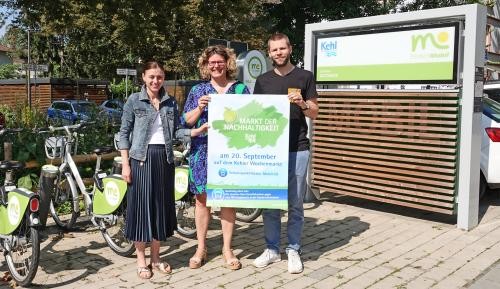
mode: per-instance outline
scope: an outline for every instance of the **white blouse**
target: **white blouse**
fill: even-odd
[[[165,144],[165,143],[162,124],[161,120],[160,113],[157,113],[155,120],[153,124],[152,129],[153,133],[149,142],[149,144]]]

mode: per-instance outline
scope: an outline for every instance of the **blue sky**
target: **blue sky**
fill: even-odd
[[[8,25],[12,19],[12,17],[9,17],[7,20],[5,25],[0,28],[0,37],[1,37],[5,34],[6,30],[6,29]],[[1,6],[0,7],[0,12],[4,12],[6,11],[5,7]]]

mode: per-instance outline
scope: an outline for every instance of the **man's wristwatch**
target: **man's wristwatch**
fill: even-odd
[[[305,103],[306,105],[303,109],[301,106],[301,110],[304,111],[308,110],[310,107],[308,103],[306,101]]]

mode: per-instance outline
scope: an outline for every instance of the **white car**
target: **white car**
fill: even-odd
[[[482,132],[481,155],[480,165],[481,175],[480,198],[489,189],[496,189],[500,188],[500,84],[493,84],[491,85],[485,85],[485,96],[483,99],[483,111],[481,123]]]

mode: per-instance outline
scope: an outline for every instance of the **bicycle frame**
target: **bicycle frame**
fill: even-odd
[[[78,189],[83,194],[86,210],[91,209],[92,199],[89,193],[86,189],[83,180],[73,159],[71,154],[72,146],[75,141],[73,134],[69,129],[76,128],[74,129],[80,128],[80,125],[72,125],[70,126],[63,126],[67,139],[65,143],[61,152],[61,164],[59,167],[59,174],[65,174],[67,178],[76,181],[76,185],[70,181],[68,182],[70,186],[71,191],[77,194],[73,198],[73,202],[75,202],[73,207],[75,211],[79,210],[79,206]],[[59,130],[56,128],[51,128],[52,131]],[[100,163],[96,167],[97,171],[99,169]],[[69,172],[67,171],[69,166]]]
[[[71,130],[80,128],[82,124],[59,127],[49,127],[51,132],[63,130],[67,136],[61,138],[53,137],[46,140],[45,146],[47,157],[54,159],[61,158],[61,165],[57,167],[52,166],[41,172],[47,183],[47,190],[51,190],[50,183],[56,184],[56,195],[52,195],[50,208],[53,218],[58,226],[70,230],[80,214],[79,199],[80,192],[83,197],[86,214],[90,216],[92,224],[99,229],[109,247],[116,253],[122,256],[130,256],[135,250],[132,242],[128,241],[124,235],[126,212],[126,200],[127,184],[120,176],[108,174],[100,171],[102,155],[114,151],[109,147],[95,148],[94,153],[98,156],[93,177],[94,185],[92,190],[87,190],[72,155],[72,149],[76,142],[76,131]],[[59,216],[56,206],[66,202],[71,202],[72,210],[69,218],[62,220]],[[69,195],[71,198],[66,199]]]
[[[100,174],[101,155],[98,155],[94,174],[94,185],[92,191],[87,190],[71,153],[75,142],[74,133],[70,129],[78,129],[82,124],[76,125],[65,126],[58,128],[51,127],[51,131],[64,130],[66,136],[66,140],[61,147],[61,164],[58,169],[59,179],[63,173],[65,175],[73,195],[73,210],[78,214],[79,206],[78,190],[82,194],[84,201],[87,214],[92,215],[92,220],[95,226],[100,227],[95,220],[95,218],[104,218],[112,222],[114,219],[112,213],[119,207],[123,200],[128,185],[120,177],[112,176],[107,176],[107,174]],[[101,188],[100,182],[105,183]]]

